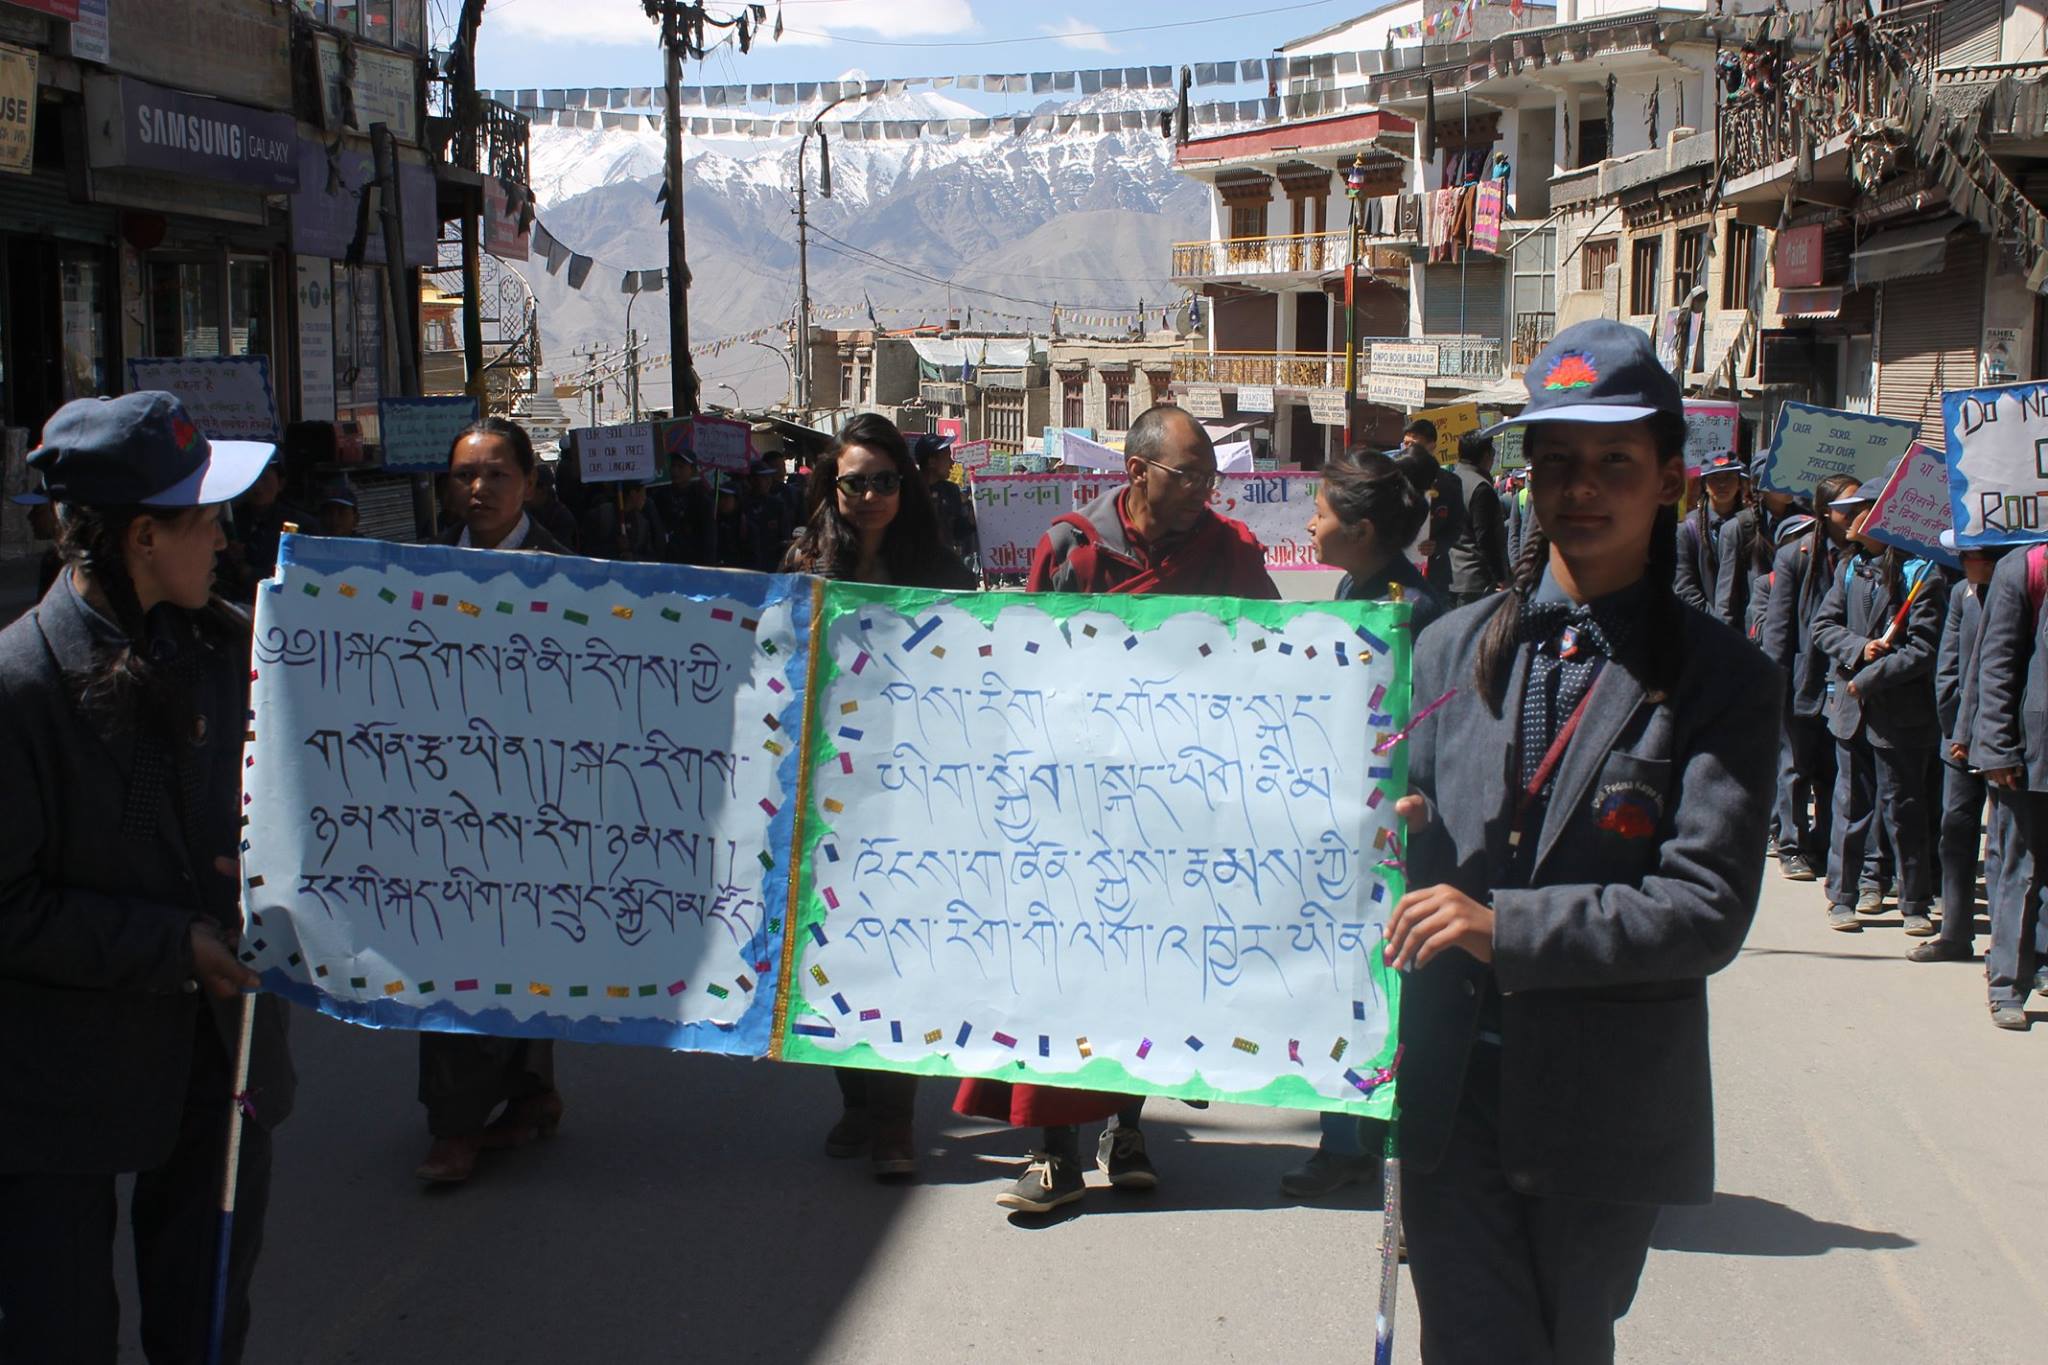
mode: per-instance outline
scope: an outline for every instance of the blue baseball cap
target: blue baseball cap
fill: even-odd
[[[1579,322],[1557,334],[1526,369],[1524,380],[1530,399],[1521,413],[1487,429],[1488,435],[1509,427],[1544,422],[1623,423],[1665,413],[1682,417],[1684,409],[1681,386],[1658,360],[1649,336],[1637,328],[1608,318]]]
[[[135,504],[159,507],[184,507],[223,503],[240,495],[257,479],[274,456],[277,447],[268,442],[210,441],[201,434],[177,396],[166,391],[141,391],[114,398],[78,399],[64,405],[44,425],[42,444],[28,456],[28,464],[43,474],[45,494],[53,501],[106,506]]]
[[[1843,508],[1874,503],[1883,489],[1885,479],[1880,478],[1866,481],[1853,490],[1831,501],[1827,506],[1835,508]]]
[[[1702,476],[1731,473],[1747,476],[1749,472],[1748,467],[1732,452],[1720,451],[1706,458],[1698,469]]]

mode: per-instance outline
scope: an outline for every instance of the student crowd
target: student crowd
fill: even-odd
[[[1858,930],[1891,894],[1921,962],[1970,956],[1982,810],[1989,797],[1992,1021],[2019,1029],[2041,965],[2037,853],[2048,830],[2048,657],[2039,648],[2044,552],[1964,553],[1959,577],[1858,536],[1873,489],[1824,480],[1810,504],[1759,490],[1733,455],[1709,462],[1686,515],[1683,401],[1640,330],[1593,321],[1564,330],[1530,366],[1522,426],[1529,480],[1501,495],[1487,433],[1468,433],[1445,468],[1424,422],[1393,452],[1349,451],[1329,461],[1307,530],[1342,599],[1410,604],[1416,700],[1439,699],[1408,741],[1412,794],[1398,802],[1407,888],[1385,923],[1384,961],[1404,973],[1399,1131],[1330,1115],[1319,1148],[1282,1183],[1301,1198],[1377,1177],[1391,1141],[1404,1158],[1405,1224],[1425,1361],[1610,1360],[1662,1205],[1706,1202],[1714,1186],[1705,979],[1734,959],[1756,908],[1769,840],[1788,878],[1826,876],[1832,925]],[[40,604],[0,634],[0,855],[0,1212],[0,1362],[113,1361],[118,1317],[111,1273],[117,1173],[136,1172],[132,1213],[146,1355],[157,1363],[204,1359],[240,995],[258,984],[237,959],[240,742],[248,696],[249,620],[232,606],[274,566],[285,521],[349,534],[356,500],[347,483],[285,479],[268,448],[205,440],[171,394],[139,393],[60,409],[31,459],[55,508],[59,562]],[[486,418],[455,439],[442,491],[448,545],[793,570],[870,584],[971,589],[956,491],[935,448],[863,414],[813,463],[798,499],[772,464],[747,489],[712,492],[685,461],[660,488],[550,489],[520,426]],[[1215,450],[1188,413],[1162,405],[1132,425],[1122,485],[1055,519],[1037,546],[1025,590],[1277,598],[1255,535],[1213,508]],[[488,1154],[547,1137],[564,1119],[552,1042],[422,1032],[418,1087],[432,1141],[420,1177],[461,1184]],[[957,1111],[1041,1133],[1037,1152],[997,1202],[1029,1216],[1084,1198],[1081,1126],[1104,1123],[1091,1163],[1121,1190],[1154,1186],[1139,1097],[980,1079],[959,1086]],[[269,1134],[292,1102],[283,1007],[257,996],[222,1359],[240,1359],[268,1179]],[[825,1149],[895,1178],[914,1172],[913,1076],[845,1069]]]

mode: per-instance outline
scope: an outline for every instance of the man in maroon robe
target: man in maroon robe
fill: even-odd
[[[1173,594],[1278,599],[1279,592],[1265,569],[1263,547],[1246,525],[1218,514],[1208,504],[1217,479],[1213,443],[1187,411],[1164,404],[1140,415],[1125,441],[1127,484],[1054,521],[1034,553],[1026,590],[1037,592]],[[954,1106],[961,1114],[1044,1130],[1044,1150],[1035,1153],[1024,1175],[998,1197],[999,1205],[1022,1212],[1043,1213],[1082,1198],[1085,1188],[1079,1157],[1079,1124],[1113,1118],[1098,1146],[1097,1163],[1116,1188],[1149,1189],[1158,1183],[1140,1130],[1143,1096],[974,1079],[963,1082]]]

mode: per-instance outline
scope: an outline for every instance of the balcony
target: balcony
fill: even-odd
[[[1343,389],[1346,355],[1340,350],[1331,352],[1181,352],[1173,355],[1173,380],[1177,384],[1215,385],[1221,387],[1270,387],[1284,390]],[[1397,372],[1432,379],[1482,383],[1503,377],[1501,341],[1474,337],[1429,336],[1365,338],[1358,342],[1358,373],[1362,377],[1372,372],[1370,361],[1372,343],[1397,343],[1409,348],[1409,360],[1426,359],[1425,346],[1435,347],[1436,359],[1433,375],[1426,364],[1406,364]]]
[[[959,408],[967,406],[970,401],[970,386],[962,382],[922,381],[919,386],[919,400],[926,405],[940,405]]]
[[[1175,243],[1172,256],[1172,277],[1181,281],[1249,279],[1294,275],[1319,277],[1342,270],[1348,261],[1349,233],[1330,232]],[[1366,246],[1359,257],[1361,269],[1380,274],[1406,274],[1411,259],[1406,251],[1385,245]]]
[[[1871,21],[1869,43],[1787,65],[1769,90],[1749,91],[1725,99],[1718,113],[1720,156],[1727,184],[1794,160],[1804,145],[1815,160],[1842,153],[1843,138],[1890,115],[1885,107],[1892,83],[1883,76],[1885,67],[1911,70],[1925,86],[1931,84],[1940,48],[1938,0],[1882,12]]]

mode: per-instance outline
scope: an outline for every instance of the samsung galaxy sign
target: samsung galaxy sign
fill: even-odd
[[[126,77],[95,83],[88,100],[95,166],[142,169],[280,192],[295,189],[299,182],[294,127],[291,117],[163,88]]]

